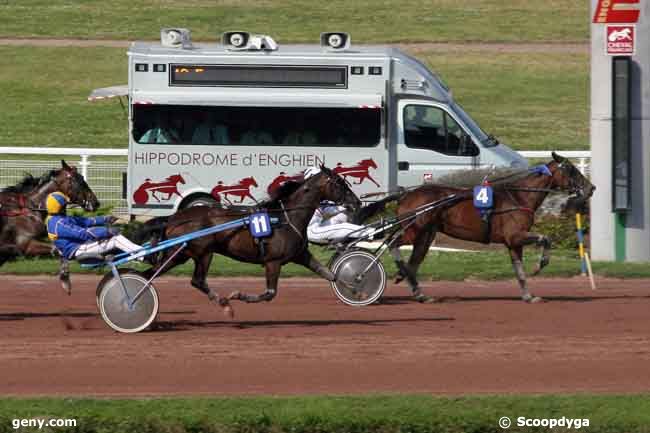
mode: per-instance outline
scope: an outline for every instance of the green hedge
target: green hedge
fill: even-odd
[[[339,397],[286,397],[110,400],[45,399],[30,400],[8,399],[0,401],[0,433],[16,432],[11,424],[13,419],[37,417],[73,418],[77,420],[77,428],[57,428],[48,431],[65,432],[137,433],[157,432],[174,433],[225,432],[313,433],[374,432],[390,433],[463,432],[487,433],[504,431],[497,424],[502,415],[510,417],[514,424],[506,431],[549,431],[543,428],[517,427],[517,417],[589,419],[589,426],[580,430],[591,432],[650,432],[650,395],[625,396],[551,395],[546,396],[493,396],[469,397],[391,396]],[[562,432],[568,429],[556,427],[552,432]]]

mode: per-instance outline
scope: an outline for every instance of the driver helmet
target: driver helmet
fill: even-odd
[[[49,215],[55,215],[65,213],[66,207],[70,200],[68,196],[59,191],[48,194],[46,201],[46,208]]]

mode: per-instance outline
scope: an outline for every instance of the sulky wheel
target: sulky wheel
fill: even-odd
[[[342,254],[335,258],[331,266],[331,270],[336,276],[336,280],[330,283],[337,297],[343,302],[349,305],[356,306],[363,306],[368,305],[376,301],[380,298],[384,291],[386,283],[386,274],[382,263],[371,254],[365,251],[357,250],[353,250]]]
[[[136,271],[126,270],[126,272],[120,272],[121,281],[109,273],[98,286],[98,298],[99,308],[103,319],[110,327],[119,332],[128,333],[135,333],[143,330],[149,326],[156,318],[159,306],[158,296],[155,287],[151,284],[147,284],[147,279]]]

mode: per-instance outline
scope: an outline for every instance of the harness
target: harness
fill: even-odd
[[[16,197],[15,208],[13,203],[9,203],[10,208],[7,208],[8,204],[6,203],[0,205],[0,217],[14,217],[25,216],[29,215],[34,211],[42,211],[42,209],[37,209],[31,208],[27,206],[27,199],[25,195],[21,194],[17,194]]]

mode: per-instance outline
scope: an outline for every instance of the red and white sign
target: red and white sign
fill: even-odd
[[[598,0],[593,19],[593,23],[637,23],[640,15],[640,11],[637,6],[638,6],[641,0]]]
[[[635,51],[635,26],[631,25],[608,25],[606,33],[606,51],[608,55],[633,55]]]

